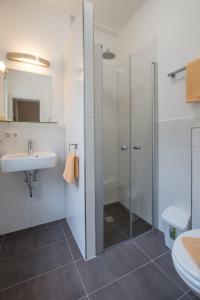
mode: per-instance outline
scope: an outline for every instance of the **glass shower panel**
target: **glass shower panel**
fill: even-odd
[[[147,231],[152,228],[152,214],[153,192],[153,114],[153,78],[152,63],[149,62],[135,56],[131,56],[131,86],[132,90],[131,103],[131,175],[131,199],[132,221],[132,236],[134,237]]]
[[[130,157],[131,153],[130,144],[131,139],[130,138],[131,124],[130,101],[130,55],[123,54],[120,58],[118,69],[118,201],[125,209],[129,214],[123,221],[123,230],[129,237],[130,233],[130,190],[131,167]]]
[[[130,89],[129,85],[130,79],[129,74],[130,72],[129,55],[122,54],[110,49],[103,49],[103,111],[102,115],[103,119],[103,130],[102,134],[103,150],[102,160],[103,170],[103,194],[104,216],[104,249],[125,240],[130,237]]]

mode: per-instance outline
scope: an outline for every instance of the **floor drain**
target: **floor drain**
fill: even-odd
[[[111,223],[115,221],[113,217],[112,216],[108,216],[103,219],[108,223]]]

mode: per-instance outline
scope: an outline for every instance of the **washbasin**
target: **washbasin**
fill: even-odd
[[[11,172],[24,171],[41,169],[52,168],[56,166],[57,162],[57,154],[53,152],[34,152],[33,154],[23,153],[7,154],[2,156],[0,160],[2,173],[3,172]]]

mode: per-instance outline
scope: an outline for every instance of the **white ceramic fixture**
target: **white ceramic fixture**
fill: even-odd
[[[175,268],[178,274],[193,292],[198,297],[200,297],[200,270],[199,266],[195,263],[188,251],[186,249],[182,242],[182,238],[185,237],[200,238],[200,230],[191,230],[186,232],[185,232],[178,237],[175,241],[172,250],[172,257]]]
[[[34,152],[33,154],[29,155],[27,153],[23,153],[7,154],[1,157],[0,161],[1,165],[1,168],[2,172],[10,172],[25,171],[42,169],[51,168],[55,167],[57,163],[57,154],[53,152]]]

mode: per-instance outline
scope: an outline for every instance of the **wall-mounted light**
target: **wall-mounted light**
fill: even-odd
[[[4,62],[2,61],[0,61],[0,75],[4,77],[6,77],[6,66]]]
[[[30,54],[22,53],[13,52],[9,52],[8,54],[7,52],[7,58],[10,60],[12,60],[25,63],[41,66],[48,67],[50,66],[50,62],[44,59]]]

